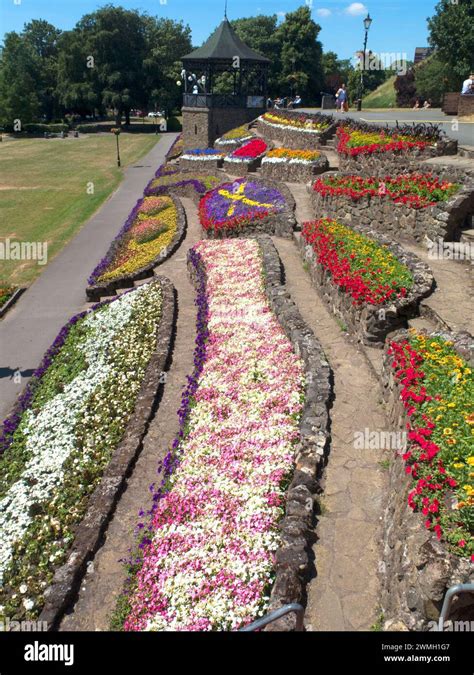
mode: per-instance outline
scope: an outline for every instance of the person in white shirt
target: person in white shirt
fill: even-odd
[[[468,94],[474,94],[474,73],[471,73],[468,79],[467,79],[463,82],[461,94],[465,95]]]

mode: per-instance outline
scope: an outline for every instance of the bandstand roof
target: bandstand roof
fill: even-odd
[[[182,62],[191,61],[215,61],[232,60],[237,56],[243,61],[258,63],[263,64],[270,63],[269,59],[263,56],[246,45],[237,35],[226,17],[214,32],[202,46],[190,53],[182,57]]]

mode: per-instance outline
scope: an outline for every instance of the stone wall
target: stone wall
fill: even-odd
[[[146,265],[136,270],[132,273],[123,275],[107,282],[99,282],[86,288],[87,300],[97,302],[103,297],[115,295],[118,289],[132,288],[135,281],[153,277],[155,268],[157,267],[170,257],[179,247],[186,233],[186,214],[180,200],[175,195],[169,194],[176,208],[177,214],[177,228],[174,237],[168,246],[164,248],[156,258]],[[114,240],[109,250],[108,255],[113,256],[115,250],[119,248],[120,244],[120,240]]]
[[[184,147],[192,148],[201,147],[213,147],[214,141],[228,131],[239,126],[250,122],[262,114],[262,110],[255,108],[202,108],[182,107],[183,121],[183,137]]]
[[[459,99],[458,108],[458,113],[457,113],[459,117],[470,116],[474,116],[474,95],[460,95]]]
[[[323,153],[319,158],[310,164],[298,163],[290,163],[289,160],[284,162],[273,162],[262,160],[261,169],[260,171],[261,175],[281,181],[298,182],[307,182],[314,178],[315,175],[325,172],[329,169],[329,163],[327,158]]]
[[[343,173],[351,174],[368,175],[382,177],[389,175],[404,173],[410,170],[419,170],[419,162],[434,157],[448,155],[455,155],[457,152],[457,141],[450,139],[438,141],[436,147],[428,147],[397,152],[380,152],[369,154],[361,154],[354,156],[350,156],[344,153],[338,153],[339,161],[339,170]]]
[[[178,161],[179,166],[180,170],[184,169],[192,171],[215,171],[223,166],[223,156],[218,156],[212,159],[187,159],[181,156]]]
[[[323,131],[318,133],[300,128],[288,126],[284,128],[267,122],[260,116],[257,121],[257,127],[259,132],[265,139],[277,141],[284,147],[295,149],[309,149],[314,150],[320,145],[324,145],[328,139],[334,136],[337,126],[333,124]]]
[[[348,332],[354,335],[359,341],[368,346],[382,348],[388,334],[407,325],[407,319],[419,315],[419,305],[422,299],[428,296],[433,291],[434,281],[432,273],[428,266],[415,255],[402,249],[400,245],[377,232],[364,227],[353,227],[353,229],[384,245],[412,272],[414,283],[405,298],[397,298],[391,302],[381,305],[353,305],[352,297],[333,282],[331,274],[316,262],[316,255],[312,247],[306,243],[301,234],[295,234],[296,242],[304,262],[307,266],[313,285],[334,314],[346,325]]]
[[[324,196],[310,188],[310,198],[315,218],[329,217],[351,226],[355,224],[373,228],[397,240],[427,244],[426,237],[431,241],[459,241],[460,230],[468,214],[474,212],[474,179],[470,179],[447,201],[420,209],[414,209],[402,204],[398,204],[387,198],[365,196],[355,201],[344,195]],[[342,175],[332,171],[326,175]],[[452,175],[449,180],[456,181]]]
[[[453,585],[474,581],[474,573],[469,560],[450,553],[443,541],[438,541],[434,533],[425,528],[423,515],[412,510],[408,504],[408,492],[414,488],[414,480],[405,473],[404,462],[400,456],[395,456],[391,461],[384,519],[384,549],[381,576],[382,591],[381,606],[386,622],[385,628],[416,630],[425,630],[429,628],[428,622],[438,620],[440,611],[446,590]],[[388,417],[394,429],[406,430],[407,418],[400,397],[400,389],[391,369],[392,359],[385,349],[381,384]],[[454,346],[461,356],[474,365],[473,338],[467,333],[449,334],[443,336],[454,341]],[[462,597],[453,607],[451,618],[465,619]],[[401,331],[391,338],[398,342],[407,337],[407,331]]]
[[[131,416],[124,434],[113,454],[105,470],[101,481],[89,499],[86,515],[75,530],[75,536],[66,563],[56,571],[51,586],[44,592],[45,604],[38,621],[45,621],[50,631],[57,630],[60,621],[65,612],[74,601],[87,569],[87,562],[92,559],[101,543],[104,532],[114,512],[116,504],[126,484],[126,480],[140,452],[149,422],[155,413],[155,403],[161,383],[162,373],[167,369],[170,356],[175,322],[176,306],[175,290],[171,282],[165,277],[158,277],[154,283],[160,283],[163,294],[162,312],[156,334],[156,348],[147,366],[134,411]]]

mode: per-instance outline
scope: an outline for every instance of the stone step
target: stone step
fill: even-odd
[[[466,243],[474,243],[474,228],[471,228],[467,229],[463,229],[461,232],[461,236],[460,241]],[[471,218],[472,220],[472,215]]]
[[[458,154],[463,157],[470,158],[474,158],[474,146],[466,145],[464,146],[459,146],[458,149]]]

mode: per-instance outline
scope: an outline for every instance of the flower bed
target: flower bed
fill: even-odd
[[[210,148],[203,149],[193,149],[184,151],[179,162],[181,168],[187,168],[192,170],[201,169],[217,169],[221,167],[224,159],[225,153],[221,151]]]
[[[15,291],[15,287],[6,285],[0,285],[0,307],[2,307],[11,297]]]
[[[120,288],[132,288],[135,281],[152,277],[157,266],[172,255],[179,246],[186,232],[186,215],[179,199],[174,196],[162,196],[160,197],[145,197],[139,200],[119,233],[112,243],[107,253],[90,276],[86,293],[89,300],[96,301],[105,296],[114,294]]]
[[[371,346],[382,347],[387,334],[395,329],[405,325],[408,317],[417,315],[420,300],[430,294],[433,284],[433,278],[429,268],[416,257],[382,235],[356,226],[349,227],[328,218],[317,221],[305,223],[299,242],[313,282],[334,313],[346,323],[349,331],[354,333],[360,341]]]
[[[335,134],[336,126],[332,117],[320,114],[301,113],[293,111],[272,110],[259,117],[257,122],[259,131],[266,139],[282,142],[285,147],[297,149],[314,149],[318,144],[323,144]]]
[[[298,421],[303,411],[304,365],[294,354],[292,346],[269,307],[259,246],[255,240],[199,242],[187,257],[198,290],[198,334],[195,359],[195,371],[184,394],[180,412],[181,430],[165,463],[162,487],[154,494],[150,525],[138,524],[143,533],[139,560],[135,559],[127,594],[121,603],[121,616],[125,630],[235,630],[264,613],[269,605],[270,588],[275,577],[281,590],[281,576],[293,577],[294,569],[289,550],[285,548],[286,560],[279,559],[282,544],[296,548],[301,568],[304,549],[294,532],[285,543],[280,532],[286,489],[294,468],[294,456],[299,434]],[[303,507],[289,497],[287,511],[298,534]],[[311,493],[302,486],[289,489],[300,497],[311,498]],[[324,400],[329,386],[328,375],[318,400]],[[327,416],[320,432],[325,435]]]
[[[168,151],[166,155],[166,161],[170,161],[179,158],[183,151],[184,143],[182,134],[179,134],[176,138],[174,142]]]
[[[56,598],[60,595],[62,605],[74,590],[71,586],[84,571],[88,555],[92,555],[100,540],[101,529],[112,511],[114,501],[123,484],[129,467],[139,450],[159,382],[159,368],[163,369],[171,340],[173,295],[164,282],[153,282],[73,317],[61,331],[5,422],[0,440],[0,602],[2,614],[17,619],[37,617],[42,606],[55,571],[68,558]],[[161,333],[166,305],[166,332]],[[137,397],[143,405],[134,412]],[[154,355],[158,347],[162,356]]]
[[[158,170],[154,179],[152,179],[146,188],[144,194],[147,196],[173,194],[184,197],[192,198],[196,203],[204,193],[218,185],[226,178],[225,173],[221,176],[217,176],[210,172],[200,171],[193,171],[185,169],[176,169],[172,166],[166,165]]]
[[[420,160],[445,154],[457,154],[457,142],[444,138],[438,128],[434,126],[417,125],[392,128],[388,127],[382,128],[372,125],[352,122],[348,125],[342,125],[337,128],[337,151],[339,155],[339,168],[341,172],[365,175],[383,175],[405,172],[411,166],[415,167]]]
[[[407,445],[400,457],[393,459],[390,470],[390,488],[385,520],[385,540],[387,571],[384,577],[384,601],[389,615],[403,620],[410,629],[423,629],[428,619],[435,619],[431,607],[439,609],[446,590],[451,585],[468,581],[472,570],[469,559],[474,560],[474,455],[473,451],[474,413],[473,338],[468,334],[420,334],[413,331],[401,331],[386,347],[383,378],[384,396],[392,422],[407,431]],[[414,591],[415,600],[409,598],[409,589]]]
[[[271,177],[280,180],[296,182],[310,180],[314,175],[326,171],[329,167],[329,163],[325,155],[316,150],[296,150],[289,148],[274,148],[268,152],[262,160],[261,171],[262,175]]]
[[[293,214],[294,206],[294,201],[285,186],[278,186],[269,180],[239,178],[233,182],[225,183],[207,193],[201,200],[199,206],[199,215],[201,224],[205,233],[208,238],[232,237],[259,232],[273,233],[289,237],[292,233],[295,222]]]
[[[260,164],[262,158],[265,154],[268,148],[267,143],[258,137],[245,143],[224,158],[224,166],[229,173],[235,173],[240,174],[255,171]]]
[[[255,134],[244,124],[229,131],[224,134],[214,142],[215,149],[222,150],[228,151],[232,150],[255,137]]]
[[[466,217],[474,207],[474,180],[468,176],[451,176],[445,170],[441,177],[431,173],[413,173],[394,176],[368,176],[346,175],[331,172],[317,179],[310,193],[315,216],[333,218],[346,222],[355,221],[364,226],[373,228],[387,234],[395,239],[414,241],[425,244],[427,239],[434,241],[441,240],[452,241],[458,239],[458,233]]]
[[[133,288],[134,281],[153,276],[154,269],[177,249],[185,235],[186,219],[184,210],[177,196],[163,196],[148,196],[138,201],[122,229],[114,240],[106,255],[95,269],[88,281],[89,285],[85,292],[89,300],[96,301],[105,296],[112,295],[120,288]]]

